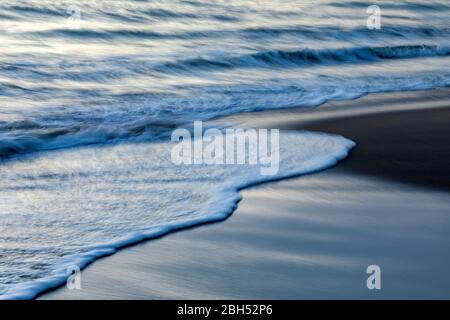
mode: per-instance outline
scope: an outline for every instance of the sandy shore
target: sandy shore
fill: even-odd
[[[450,298],[450,280],[446,275],[450,267],[450,201],[449,192],[450,131],[450,90],[371,95],[357,100],[329,103],[313,111],[287,111],[235,116],[221,121],[231,121],[246,126],[318,131],[338,133],[357,142],[358,146],[344,162],[334,168],[315,174],[256,187],[242,192],[243,199],[235,213],[226,221],[179,232],[123,250],[113,256],[98,261],[82,272],[82,290],[59,289],[40,297],[47,299],[170,299],[175,298],[196,299],[245,298],[251,299],[278,298],[288,299],[399,298]],[[373,264],[380,265],[382,272],[382,290],[371,291],[366,288],[366,267]]]

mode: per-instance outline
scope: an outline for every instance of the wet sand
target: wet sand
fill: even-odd
[[[450,90],[434,91],[373,95],[353,101],[332,102],[312,111],[291,110],[231,117],[219,121],[236,122],[244,126],[281,128],[288,130],[309,130],[340,134],[359,143],[348,158],[333,168],[319,173],[255,187],[242,192],[243,199],[234,214],[227,221],[182,231],[123,250],[112,256],[99,260],[82,272],[82,290],[59,289],[40,297],[47,299],[211,299],[231,298],[262,299],[333,299],[450,298],[450,280],[446,275],[450,267],[450,215],[449,178],[450,148]],[[382,290],[368,290],[366,286],[366,267],[373,264],[380,265],[382,272]]]

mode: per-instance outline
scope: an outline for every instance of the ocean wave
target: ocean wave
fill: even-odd
[[[24,121],[0,123],[0,158],[8,158],[15,155],[29,153],[39,151],[45,151],[61,149],[85,145],[111,143],[109,142],[126,139],[130,141],[134,138],[147,141],[151,141],[168,137],[171,131],[181,124],[181,122],[157,120],[152,117],[149,119],[142,119],[126,123],[116,124],[112,123],[106,124],[101,122],[89,125],[83,121],[79,124],[68,126],[68,125],[60,127],[56,126],[42,125],[32,121]]]
[[[27,5],[22,4],[20,5],[13,5],[6,8],[12,13],[16,13],[20,15],[24,15],[24,14],[28,15],[37,16],[63,17],[65,13],[65,10],[61,10],[55,7],[47,5],[44,6],[40,5]]]
[[[446,27],[425,26],[393,25],[385,25],[379,30],[371,30],[366,27],[355,27],[351,28],[322,26],[309,26],[302,25],[298,26],[274,27],[249,27],[231,31],[235,34],[251,37],[274,36],[292,35],[297,36],[301,36],[311,40],[315,39],[328,40],[332,39],[337,40],[371,40],[388,36],[409,39],[415,39],[435,37],[446,37],[450,36],[450,28]],[[225,30],[223,35],[227,35]]]
[[[224,39],[255,39],[262,40],[282,36],[298,37],[298,39],[320,40],[367,41],[388,37],[412,40],[429,40],[433,38],[444,38],[450,36],[450,28],[444,26],[440,27],[426,26],[408,26],[384,25],[382,29],[376,31],[370,30],[365,27],[357,27],[351,28],[320,26],[309,26],[301,25],[268,27],[270,26],[233,28],[222,30],[201,29],[197,30],[167,31],[163,32],[152,29],[145,28],[138,24],[134,27],[124,28],[110,28],[106,29],[82,28],[77,29],[65,28],[50,28],[46,30],[21,32],[16,35],[24,37],[89,39],[96,40],[134,39],[165,40],[200,40],[217,39],[218,37]],[[238,19],[224,15],[214,15],[216,19],[224,21],[232,21]],[[114,15],[112,12],[108,15]]]
[[[49,58],[47,64],[38,56],[30,56],[27,64],[16,64],[11,61],[0,62],[0,70],[6,74],[24,79],[53,81],[62,80],[68,80],[80,82],[104,83],[136,76],[143,76],[164,77],[173,73],[186,73],[194,75],[198,72],[224,70],[230,70],[243,68],[293,68],[300,67],[304,68],[322,66],[355,64],[380,62],[394,60],[434,57],[446,57],[450,55],[450,46],[445,44],[437,45],[418,44],[372,47],[368,46],[320,49],[307,48],[296,50],[262,50],[257,52],[238,55],[222,54],[215,57],[202,57],[184,58],[183,55],[172,57],[166,63],[156,59],[146,59],[140,55],[128,56],[113,56],[97,60],[77,59],[77,63],[60,57]],[[11,83],[4,83],[0,82],[0,88],[27,90],[27,88]],[[80,30],[65,31],[87,37],[94,36],[96,32],[92,33]],[[152,32],[145,35],[152,38]]]
[[[420,90],[450,86],[450,73],[432,76],[425,74],[416,74],[413,81],[410,76],[370,77],[358,77],[348,78],[344,83],[338,78],[322,76],[319,83],[313,82],[294,86],[290,81],[285,84],[275,80],[272,85],[265,87],[258,86],[236,87],[211,87],[199,97],[194,90],[190,96],[171,96],[154,94],[146,95],[136,95],[130,94],[113,96],[112,100],[127,101],[132,105],[141,105],[137,109],[131,110],[126,107],[119,108],[112,106],[87,111],[67,108],[58,113],[52,110],[42,110],[34,115],[24,115],[25,120],[13,121],[0,121],[0,159],[40,151],[61,149],[85,145],[104,144],[120,141],[154,141],[168,138],[173,130],[181,125],[188,125],[195,120],[206,120],[241,112],[254,112],[273,109],[298,107],[309,108],[318,106],[331,100],[353,99],[371,93],[397,91]]]

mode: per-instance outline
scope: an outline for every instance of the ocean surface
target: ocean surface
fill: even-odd
[[[355,144],[340,136],[306,133],[282,133],[280,144],[281,163],[278,176],[262,177],[258,168],[251,166],[174,166],[170,160],[170,132],[177,127],[190,126],[194,120],[205,120],[237,113],[289,107],[315,107],[329,100],[354,98],[373,92],[431,89],[450,85],[450,3],[446,1],[348,1],[230,0],[226,1],[204,0],[113,1],[1,0],[0,8],[0,298],[32,298],[41,291],[64,282],[67,276],[67,267],[75,265],[82,267],[98,257],[112,253],[125,245],[194,224],[223,219],[233,211],[239,199],[238,189],[264,181],[312,172],[336,164]],[[371,30],[366,26],[368,5],[378,5],[381,10],[381,28]]]

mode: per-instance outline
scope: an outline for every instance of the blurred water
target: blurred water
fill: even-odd
[[[169,160],[167,134],[178,125],[239,112],[298,106],[311,107],[330,99],[353,98],[370,92],[421,89],[448,86],[450,82],[450,5],[445,1],[406,1],[399,3],[376,1],[382,11],[382,29],[370,31],[366,26],[368,4],[356,1],[168,1],[89,1],[3,0],[0,4],[0,155],[0,293],[7,297],[33,297],[37,292],[64,280],[66,266],[75,263],[82,265],[101,255],[111,253],[123,244],[168,231],[172,228],[220,218],[230,213],[238,199],[237,189],[263,179],[247,167],[174,167]],[[353,143],[339,137],[303,133],[285,137],[279,178],[324,168],[345,155]],[[75,146],[79,148],[55,150]]]
[[[151,139],[177,124],[240,112],[284,107],[316,105],[328,99],[355,97],[368,92],[406,90],[447,86],[450,81],[450,24],[449,20],[450,6],[447,1],[403,1],[399,3],[374,1],[381,9],[381,29],[369,30],[366,25],[368,3],[356,1],[242,1],[236,0],[190,1],[168,0],[146,1],[111,1],[105,0],[77,1],[28,0],[20,1],[3,0],[0,5],[0,40],[2,44],[0,59],[0,154],[4,155],[90,143],[102,143],[112,139],[140,136]]]

